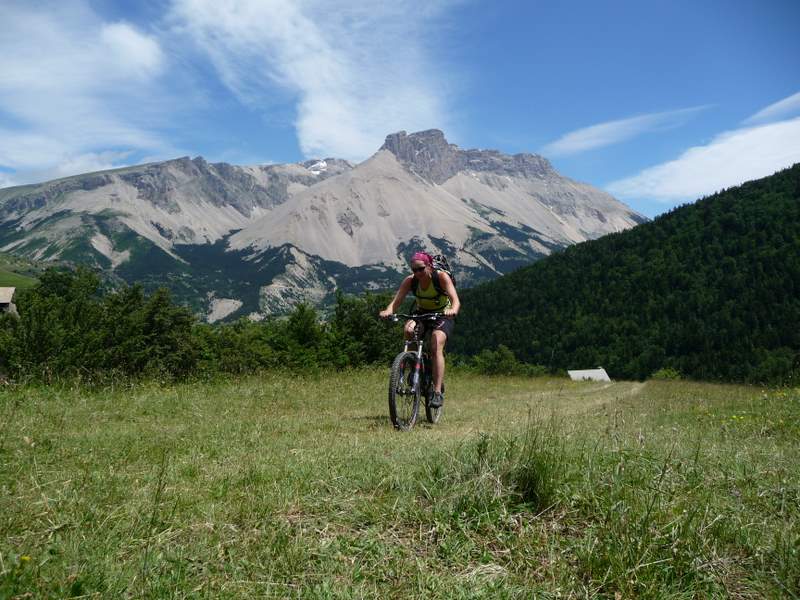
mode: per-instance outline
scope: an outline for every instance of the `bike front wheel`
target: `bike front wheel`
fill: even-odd
[[[415,424],[419,409],[421,382],[417,382],[416,387],[413,383],[414,375],[416,369],[417,355],[411,352],[404,352],[397,355],[391,367],[388,398],[390,417],[392,423],[395,428],[404,431],[410,430]]]

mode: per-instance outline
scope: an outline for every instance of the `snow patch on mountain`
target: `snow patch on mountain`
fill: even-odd
[[[322,160],[309,166],[308,168],[313,174],[318,175],[323,172],[327,170],[327,165],[326,161]]]

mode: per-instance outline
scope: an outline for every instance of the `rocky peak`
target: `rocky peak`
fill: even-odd
[[[495,150],[462,150],[456,145],[448,143],[442,131],[435,129],[409,134],[403,131],[388,135],[381,149],[390,151],[409,169],[432,183],[441,184],[461,171],[475,171],[492,172],[507,175],[539,179],[556,174],[549,161],[539,155],[529,154],[518,154],[510,156]]]
[[[442,131],[433,129],[408,135],[403,131],[388,135],[381,150],[389,150],[404,164],[414,172],[431,182],[441,184],[459,171],[462,163],[458,147],[447,142]]]
[[[153,163],[143,166],[151,171],[162,171],[166,169],[171,168],[190,174],[196,174],[198,170],[202,170],[207,167],[208,163],[203,158],[199,156],[192,159],[187,156],[176,158],[157,163]]]
[[[458,146],[448,143],[442,131],[434,129],[408,134],[402,131],[388,135],[381,149],[390,150],[399,158],[408,162],[418,162],[421,154],[426,158],[437,160],[458,154]]]

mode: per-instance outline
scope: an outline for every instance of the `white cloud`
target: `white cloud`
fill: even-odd
[[[659,131],[681,126],[695,114],[710,107],[708,106],[700,106],[683,109],[649,114],[618,120],[610,121],[579,129],[566,134],[557,140],[545,146],[541,151],[545,156],[565,156],[622,142],[651,131]]]
[[[61,159],[54,164],[47,165],[42,168],[28,168],[24,173],[25,180],[21,181],[18,174],[0,173],[0,188],[13,186],[28,182],[35,182],[51,180],[78,174],[94,172],[116,168],[127,164],[131,152],[104,151],[106,152],[92,152],[81,154],[67,153],[61,154]]]
[[[297,105],[295,126],[302,151],[308,156],[334,156],[359,160],[369,155],[379,147],[387,133],[401,129],[412,130],[447,126],[446,83],[439,74],[434,77],[431,58],[426,52],[424,38],[432,22],[455,0],[437,0],[421,5],[411,0],[384,1],[365,3],[360,0],[344,0],[336,3],[319,0],[298,0],[290,3],[280,0],[175,0],[172,13],[174,28],[191,38],[207,55],[223,81],[243,102],[261,108],[290,98]]]
[[[10,187],[16,185],[16,181],[7,173],[0,171],[0,188]]]
[[[789,120],[726,132],[718,136],[707,145],[690,148],[676,159],[644,170],[635,176],[616,181],[605,187],[608,191],[624,199],[653,199],[668,202],[679,202],[691,200],[754,179],[766,176],[800,161],[800,117]]]
[[[800,112],[800,92],[795,94],[770,105],[753,115],[744,121],[745,124],[758,124],[783,119],[796,113]]]
[[[144,35],[125,22],[102,25],[100,37],[106,47],[101,50],[109,50],[104,58],[115,68],[140,77],[146,78],[152,75],[158,75],[164,65],[164,56],[158,43],[154,38]]]
[[[114,168],[126,162],[131,153],[125,151],[121,152],[109,151],[101,152],[87,153],[79,155],[71,155],[59,164],[55,171],[56,176],[63,177],[77,173],[86,173],[100,171]]]
[[[377,2],[304,0],[169,0],[167,20],[156,23],[153,35],[130,22],[104,20],[87,0],[46,0],[35,3],[7,0],[0,3],[0,59],[2,66],[0,86],[0,185],[20,184],[71,174],[82,168],[117,166],[144,156],[160,158],[177,153],[163,133],[199,107],[208,110],[206,92],[214,94],[213,84],[185,85],[197,63],[187,39],[195,42],[224,83],[240,100],[273,120],[290,103],[301,148],[307,156],[338,156],[360,160],[375,151],[389,131],[447,127],[447,82],[435,71],[426,40],[433,27],[442,28],[441,17],[448,7],[469,0],[433,0],[422,6],[412,0],[382,0]]]
[[[152,122],[160,118],[164,95],[157,82],[166,69],[166,58],[157,40],[126,23],[106,23],[95,14],[85,0],[65,0],[60,2],[42,3],[4,2],[0,8],[0,19],[4,24],[0,37],[3,76],[0,80],[0,167],[6,168],[3,184],[17,184],[76,173],[88,167],[116,166],[132,150],[155,153],[163,152],[169,146],[152,128]]]

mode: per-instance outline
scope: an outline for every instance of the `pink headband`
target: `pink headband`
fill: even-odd
[[[428,254],[424,252],[417,252],[412,255],[411,261],[420,261],[424,262],[428,266],[432,266],[432,257]]]

